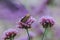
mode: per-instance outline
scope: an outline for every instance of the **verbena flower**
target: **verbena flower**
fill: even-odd
[[[29,15],[27,15],[23,18],[21,19],[23,20],[19,20],[18,24],[18,28],[31,28],[31,24],[35,21],[35,18],[34,18]]]
[[[36,20],[28,14],[27,15],[20,20],[19,20],[18,24],[18,28],[22,28],[26,29],[26,31],[28,35],[28,40],[30,40],[30,38],[28,28],[31,28],[32,23]]]
[[[51,27],[55,24],[55,22],[53,18],[48,16],[43,16],[42,18],[41,16],[40,23],[44,28]]]
[[[44,37],[46,37],[47,31],[47,29],[48,31],[50,27],[51,28],[55,23],[54,19],[52,17],[48,16],[43,16],[42,18],[41,16],[40,23],[43,27],[44,28],[45,28],[44,34],[42,35],[42,39],[40,40],[44,40]]]
[[[3,37],[4,40],[8,39],[12,39],[10,38],[15,39],[13,38],[17,35],[18,31],[15,29],[9,29],[7,30],[3,33],[2,39]]]

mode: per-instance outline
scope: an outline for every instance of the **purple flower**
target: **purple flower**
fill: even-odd
[[[19,32],[15,29],[8,29],[8,30],[4,32],[2,37],[4,40],[9,39],[12,37],[13,39],[17,34]]]
[[[19,23],[18,28],[31,28],[31,24],[35,21],[35,18],[31,17],[31,16],[28,18],[27,14],[23,19],[22,23],[20,19],[18,23],[18,25]],[[27,15],[27,19],[26,17]],[[23,21],[24,21],[24,22],[23,23]]]
[[[15,23],[18,20],[18,18],[21,18],[22,16],[25,16],[28,13],[28,11],[23,4],[18,5],[17,7],[19,7],[19,10],[16,10],[14,11],[12,10],[12,8],[10,8],[5,3],[0,3],[0,19],[1,19],[5,21],[6,20],[10,22]],[[7,0],[8,1],[8,0]],[[13,2],[13,1],[12,2]],[[17,5],[17,4],[16,4]],[[10,6],[10,5],[9,6]],[[14,7],[13,7],[14,8]],[[10,10],[11,9],[11,10]],[[12,21],[13,21],[13,22]]]
[[[40,24],[45,28],[49,27],[47,26],[52,27],[55,23],[55,22],[53,18],[48,16],[44,16],[40,18]]]

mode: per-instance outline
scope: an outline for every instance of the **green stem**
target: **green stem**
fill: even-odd
[[[28,36],[28,40],[30,40],[30,38],[28,29],[26,29]]]
[[[10,40],[14,40],[13,36],[12,38],[11,36]]]
[[[44,40],[44,36],[46,35],[47,28],[45,28],[45,30],[42,36],[42,40]]]

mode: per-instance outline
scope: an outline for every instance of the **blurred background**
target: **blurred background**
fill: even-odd
[[[0,0],[0,35],[6,30],[10,28],[15,28],[17,24],[16,22],[18,22],[18,20],[25,16],[25,15],[29,13],[30,14],[37,19],[38,22],[38,20],[39,18],[43,16],[52,16],[55,20],[56,22],[53,28],[52,27],[53,35],[50,37],[54,37],[51,39],[46,39],[49,40],[60,40],[60,0]],[[35,25],[33,24],[32,26],[37,26],[38,23],[36,22],[35,24],[37,25]],[[31,29],[33,31],[36,33],[36,29],[35,32],[34,29],[35,28]],[[36,39],[40,36],[38,36],[34,39],[37,40],[39,39]],[[38,24],[38,26],[39,26],[39,25]],[[39,28],[39,30],[40,30],[40,29]],[[24,32],[23,33],[24,35]],[[49,35],[50,35],[50,34],[49,33]]]

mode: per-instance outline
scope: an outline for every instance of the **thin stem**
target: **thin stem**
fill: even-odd
[[[44,37],[46,33],[47,29],[46,27],[45,30],[42,36],[42,40],[44,40]]]
[[[30,40],[30,38],[28,29],[26,29],[28,36],[28,40]]]
[[[11,36],[10,40],[14,40],[13,36],[12,38]]]

